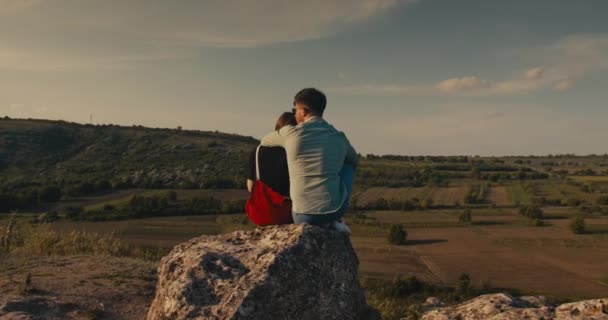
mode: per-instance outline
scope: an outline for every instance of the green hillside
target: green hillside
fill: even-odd
[[[29,202],[36,198],[55,197],[58,189],[63,196],[68,195],[77,196],[99,192],[106,189],[127,188],[243,188],[247,156],[259,141],[250,137],[214,132],[173,129],[156,129],[137,126],[130,127],[110,125],[86,125],[61,121],[8,119],[0,119],[0,194],[10,194],[11,199],[0,198],[0,203],[9,208],[8,202],[21,201]]]

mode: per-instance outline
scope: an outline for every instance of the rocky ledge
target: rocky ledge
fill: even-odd
[[[552,304],[543,297],[529,296],[525,296],[517,298],[506,294],[490,294],[483,295],[460,304],[427,312],[423,315],[422,320],[505,320],[533,319],[536,320],[541,319],[548,320],[552,319],[559,320],[608,320],[608,299],[602,299],[588,300],[558,305]]]
[[[358,259],[347,236],[339,232],[308,225],[287,225],[260,228],[250,231],[238,231],[227,234],[194,238],[177,246],[162,260],[158,270],[158,280],[155,298],[147,313],[147,319],[366,319],[376,318],[375,312],[367,306],[364,294],[358,280]]]

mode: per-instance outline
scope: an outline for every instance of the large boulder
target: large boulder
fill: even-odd
[[[547,320],[551,319],[560,320],[608,320],[608,299],[599,299],[582,301],[555,306],[542,297],[538,297],[526,296],[517,298],[506,294],[487,294],[464,302],[460,304],[431,311],[424,314],[421,320],[484,320],[488,319],[495,320],[543,319]]]
[[[341,233],[305,224],[263,227],[250,231],[237,231],[229,234],[197,237],[177,246],[160,262],[156,295],[147,315],[148,320],[159,319],[368,319],[373,313],[367,304],[358,280],[358,259],[347,236]]]

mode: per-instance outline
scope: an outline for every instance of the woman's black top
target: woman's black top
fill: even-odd
[[[260,180],[263,182],[275,191],[284,196],[289,198],[289,178],[286,154],[284,148],[280,147],[271,147],[261,146],[259,152]],[[249,172],[248,179],[255,181],[256,179],[256,162],[255,160],[256,150],[254,149],[250,156],[249,167]]]

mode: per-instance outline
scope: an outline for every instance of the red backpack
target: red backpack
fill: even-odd
[[[249,198],[246,203],[245,209],[249,218],[255,225],[260,226],[284,224],[293,223],[291,212],[291,208],[292,204],[290,199],[281,195],[260,180],[259,159],[259,152],[260,146],[257,147],[255,156],[256,166],[256,180]]]

